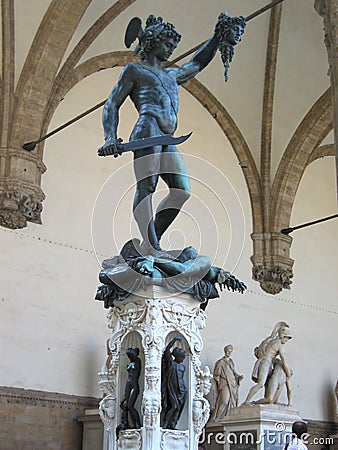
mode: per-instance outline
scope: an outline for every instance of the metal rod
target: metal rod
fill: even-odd
[[[279,3],[280,3],[285,0],[274,0],[273,2],[263,7],[245,18],[247,22],[261,14],[275,6]]]
[[[107,98],[96,105],[79,115],[43,136],[36,140],[31,142],[25,143],[22,146],[23,149],[27,151],[32,151],[35,149],[36,145],[69,126],[91,113],[99,108],[104,105],[107,100]],[[274,0],[274,1],[258,10],[245,18],[246,21],[249,21],[254,18],[268,10],[272,8],[276,5],[285,0]],[[187,51],[171,61],[168,61],[165,65],[165,67],[175,64],[196,51],[207,41],[205,41],[200,44]]]
[[[303,224],[293,227],[282,229],[281,232],[282,233],[286,235],[294,231],[295,230],[306,227],[326,221],[333,219],[338,217],[338,213],[334,215],[330,216],[313,221]]]
[[[67,127],[94,111],[105,104],[106,100],[105,100],[89,109],[67,122],[43,136],[38,139],[38,140],[26,143],[22,145],[22,148],[28,151],[31,151],[35,149],[36,145],[53,135],[57,133]]]

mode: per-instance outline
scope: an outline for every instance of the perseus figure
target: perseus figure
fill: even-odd
[[[160,143],[146,148],[134,149],[134,170],[137,183],[133,207],[133,213],[143,240],[144,252],[154,256],[164,255],[160,245],[161,238],[178,214],[190,195],[190,184],[184,161],[176,146],[161,144],[161,139],[166,135],[173,135],[177,127],[177,117],[179,105],[178,92],[179,86],[194,77],[209,64],[214,57],[218,48],[226,60],[225,46],[231,48],[239,42],[244,31],[245,19],[230,18],[223,12],[219,17],[214,34],[199,48],[190,61],[179,67],[164,68],[162,64],[169,59],[181,39],[173,24],[163,21],[162,17],[148,16],[144,30],[141,19],[135,18],[130,21],[126,33],[125,42],[128,48],[138,38],[138,44],[134,53],[140,55],[140,61],[125,66],[104,107],[103,114],[103,123],[105,143],[99,150],[99,156],[116,155],[121,154],[121,140],[117,136],[120,107],[129,96],[140,115],[130,135],[130,142],[145,138],[160,137]],[[168,185],[169,192],[159,205],[154,216],[152,198],[160,178]]]

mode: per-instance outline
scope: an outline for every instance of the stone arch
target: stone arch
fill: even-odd
[[[335,156],[335,148],[334,144],[325,144],[327,145],[322,145],[318,147],[314,148],[309,157],[308,161],[308,165],[309,165],[316,160],[320,158],[323,158],[329,156]]]
[[[79,22],[92,0],[53,0],[47,10],[32,43],[18,82],[15,97],[11,138],[14,145],[19,143],[24,139],[35,139],[34,134],[41,125],[45,112],[46,102],[50,95],[52,85],[69,42]]]
[[[322,141],[333,128],[333,116],[331,106],[332,102],[331,89],[328,89],[317,101],[308,112],[297,129],[290,141],[284,153],[278,168],[272,190],[272,205],[271,209],[272,227],[272,231],[277,232],[284,228],[288,227],[295,196],[302,176],[309,162],[313,161],[313,157],[314,153]]]

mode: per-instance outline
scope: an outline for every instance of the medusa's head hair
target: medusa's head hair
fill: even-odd
[[[220,51],[222,60],[225,70],[224,76],[226,81],[228,81],[228,70],[234,54],[234,46],[239,42],[242,35],[244,31],[246,25],[246,21],[243,16],[231,17],[226,13],[224,12],[219,15],[217,23],[215,29],[215,35],[218,41],[218,47]],[[232,41],[230,31],[236,27],[240,27],[240,38],[235,42]]]
[[[236,26],[241,26],[243,29],[243,33],[246,25],[246,19],[242,16],[231,17],[226,13],[224,12],[219,15],[217,23],[215,29],[215,33],[218,37],[220,39],[225,38],[225,40],[228,34],[230,29]]]

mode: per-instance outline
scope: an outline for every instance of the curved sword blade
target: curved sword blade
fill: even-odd
[[[173,137],[172,135],[168,134],[139,139],[131,141],[127,143],[117,143],[117,148],[119,154],[129,151],[134,151],[151,147],[159,145],[178,145],[184,142],[191,136],[192,132],[189,133],[189,134],[178,137]],[[108,148],[112,152],[108,155],[114,155],[114,149],[113,145],[106,145],[102,147],[98,150],[98,156],[109,156],[103,154],[102,150],[104,149],[107,151]]]
[[[192,132],[186,135],[178,137],[174,137],[169,134],[157,136],[135,140],[124,144],[122,143],[118,145],[118,149],[122,152],[133,151],[137,150],[151,147],[159,145],[178,145],[184,142],[191,136]]]

